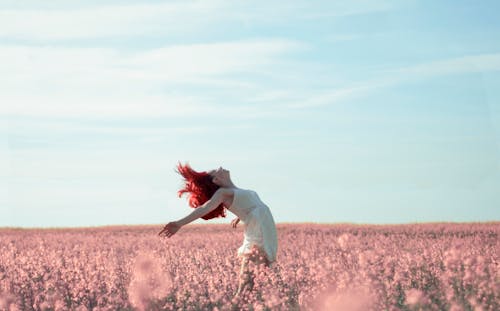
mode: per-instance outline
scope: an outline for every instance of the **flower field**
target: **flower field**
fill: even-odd
[[[252,292],[238,298],[232,298],[237,289],[240,264],[235,252],[243,240],[243,225],[234,230],[227,224],[188,225],[170,239],[157,237],[157,233],[163,226],[122,226],[72,229],[0,229],[0,310],[500,310],[499,223],[479,224],[426,224],[385,226],[355,225],[278,224],[278,260],[269,268],[255,266],[255,285]]]

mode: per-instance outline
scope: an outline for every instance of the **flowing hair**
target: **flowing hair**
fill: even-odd
[[[177,166],[177,171],[184,179],[185,185],[178,192],[178,196],[181,197],[184,193],[188,193],[188,203],[191,208],[196,208],[202,205],[212,197],[213,195],[220,187],[214,183],[213,184],[212,177],[206,172],[198,172],[192,169],[187,163],[183,165],[179,162]],[[226,217],[224,206],[222,202],[217,208],[202,217],[203,219],[208,220],[213,218]]]

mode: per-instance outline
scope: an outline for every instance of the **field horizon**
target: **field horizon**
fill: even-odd
[[[382,227],[390,227],[421,226],[450,225],[500,225],[500,221],[493,220],[491,221],[449,222],[445,221],[427,222],[388,223],[377,223],[333,222],[282,222],[276,223],[277,228],[295,225],[327,226],[337,226]],[[167,223],[161,223],[157,224],[119,224],[79,226],[49,226],[31,227],[9,226],[0,227],[0,231],[3,230],[70,230],[93,229],[102,229],[145,228],[151,228],[162,227]],[[230,222],[226,223],[192,223],[183,228],[194,227],[219,227],[230,226]]]

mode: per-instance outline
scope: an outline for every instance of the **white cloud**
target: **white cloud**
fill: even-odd
[[[334,104],[355,98],[358,98],[366,96],[377,89],[395,84],[397,82],[392,78],[379,78],[381,79],[361,82],[339,87],[332,86],[332,89],[319,91],[313,93],[297,95],[289,98],[287,106],[291,108],[300,108],[298,109],[316,107]]]
[[[362,14],[385,11],[389,10],[397,6],[404,4],[404,1],[396,1],[384,0],[380,1],[362,0],[356,0],[352,1],[327,1],[323,3],[321,9],[315,6],[307,8],[305,12],[303,12],[304,18],[311,19],[316,19],[324,17],[329,17],[346,16]]]
[[[491,54],[485,54],[475,55],[432,61],[397,69],[391,71],[397,74],[401,74],[404,78],[407,74],[409,78],[440,75],[457,74],[472,73],[485,72],[500,71],[500,53],[493,53]]]
[[[134,98],[114,95],[110,97],[90,96],[76,94],[72,95],[65,92],[63,95],[56,94],[52,95],[30,95],[18,94],[10,96],[1,96],[2,101],[8,105],[2,105],[0,109],[0,113],[12,116],[66,117],[95,117],[99,118],[103,117],[120,118],[133,116],[134,117],[171,117],[202,114],[211,112],[211,108],[200,100],[186,96],[151,96],[145,95]]]
[[[125,156],[123,150],[70,150],[66,149],[61,151],[47,150],[11,150],[9,154],[11,160],[10,163],[11,182],[34,181],[35,184],[40,179],[56,181],[63,180],[74,180],[91,178],[97,178],[104,183],[106,178],[129,180],[131,177],[138,178],[156,176],[163,174],[165,170],[169,170],[173,169],[173,164],[177,159],[165,159],[165,154],[153,153],[142,150],[127,150]]]
[[[304,108],[322,106],[327,105],[334,104],[340,101],[352,98],[358,96],[360,97],[364,95],[375,87],[375,85],[365,85],[363,86],[356,86],[348,87],[344,88],[334,89],[330,91],[325,91],[317,93],[300,101],[298,101],[289,105],[292,108]]]
[[[383,88],[391,87],[405,82],[412,79],[421,79],[434,76],[447,75],[455,75],[471,73],[483,73],[500,71],[500,54],[490,54],[474,55],[420,63],[415,65],[394,69],[384,70],[380,72],[380,77],[375,80],[371,80],[353,83],[342,87],[332,87],[332,90],[316,92],[304,98],[304,94],[284,97],[281,93],[282,99],[289,99],[291,102],[288,106],[292,108],[303,108],[314,107],[333,104],[350,99],[363,97],[368,95],[374,91]],[[298,101],[291,101],[295,98],[301,97]]]
[[[273,40],[248,40],[224,43],[183,45],[159,49],[149,52],[143,53],[131,59],[131,64],[147,67],[150,73],[167,78],[178,78],[180,73],[184,76],[193,76],[216,75],[220,74],[233,73],[244,71],[251,72],[272,64],[277,61],[276,56],[287,52],[304,48],[305,46],[299,42],[288,40],[277,39]]]
[[[247,72],[255,72],[267,68],[280,61],[279,57],[290,51],[298,50],[304,47],[300,42],[276,39],[274,40],[250,40],[207,44],[175,45],[133,54],[121,53],[112,49],[11,46],[0,47],[0,59],[7,60],[0,75],[0,83],[6,88],[0,95],[0,100],[3,104],[0,108],[0,114],[31,116],[106,116],[115,117],[203,115],[217,109],[202,95],[188,95],[178,91],[174,93],[168,90],[176,90],[174,86],[189,83],[212,86],[244,88],[252,87],[249,83],[235,81],[223,76]]]
[[[132,36],[148,34],[167,36],[194,33],[198,31],[208,31],[214,27],[227,27],[228,23],[250,27],[254,24],[271,23],[276,23],[293,20],[326,18],[374,12],[390,9],[396,5],[400,5],[400,1],[376,1],[360,0],[345,2],[334,1],[318,4],[307,1],[291,1],[287,2],[277,1],[247,1],[249,2],[215,0],[191,1],[186,0],[145,4],[123,5],[103,5],[90,7],[68,8],[68,4],[64,4],[67,8],[51,9],[43,8],[33,9],[40,4],[28,4],[29,9],[4,9],[0,11],[0,36],[28,40],[68,40],[117,36]]]
[[[210,98],[206,93],[185,95],[181,90],[173,94],[168,90],[179,90],[178,86],[184,84],[239,90],[244,94],[259,95],[253,83],[233,78],[235,74],[248,73],[268,73],[276,76],[275,65],[284,63],[283,55],[290,51],[299,51],[307,47],[303,43],[284,39],[254,39],[227,42],[172,45],[146,51],[135,52],[108,48],[73,48],[62,46],[42,46],[16,45],[0,46],[0,57],[2,64],[0,83],[5,89],[0,95],[0,101],[7,104],[0,106],[0,115],[59,117],[71,116],[130,117],[206,115],[217,110],[217,106],[212,104],[212,99],[219,102],[219,98]],[[317,6],[305,1],[293,1],[289,3],[271,2],[261,6],[248,2],[218,1],[182,1],[133,5],[84,4],[59,4],[58,9],[41,8],[39,3],[26,4],[27,9],[7,8],[0,11],[0,37],[25,40],[45,41],[72,40],[119,36],[149,35],[178,36],[191,31],[203,31],[212,26],[227,28],[228,23],[271,23],[301,19],[349,15],[389,9],[393,5],[386,1],[375,4],[360,0],[346,4],[336,3]],[[224,113],[251,116],[273,114],[271,110],[259,111],[258,107],[225,107]],[[307,102],[306,106],[322,104],[326,99],[318,98]],[[274,92],[268,88],[263,92]]]
[[[221,1],[179,1],[179,2],[133,5],[105,5],[88,8],[66,9],[9,9],[0,11],[0,36],[22,39],[43,40],[52,40],[117,36],[131,36],[149,33],[166,33],[200,28],[218,15],[214,14],[223,8]]]
[[[364,37],[360,34],[335,34],[333,35],[329,35],[325,37],[326,41],[331,42],[338,42],[349,41],[358,40]]]

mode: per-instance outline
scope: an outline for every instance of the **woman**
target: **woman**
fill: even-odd
[[[275,223],[269,208],[260,199],[255,191],[237,188],[230,178],[230,171],[221,168],[207,172],[196,172],[188,164],[184,165],[178,164],[178,173],[185,178],[185,187],[178,192],[179,196],[185,193],[189,195],[189,205],[195,209],[191,214],[177,221],[168,223],[159,234],[170,238],[183,226],[201,217],[206,220],[218,217],[225,217],[225,208],[238,217],[231,222],[234,229],[240,220],[245,224],[244,240],[242,245],[237,252],[242,259],[238,289],[235,296],[239,296],[247,288],[250,292],[253,287],[254,275],[248,268],[250,261],[258,265],[263,264],[268,267],[276,260],[277,246],[277,235]]]

